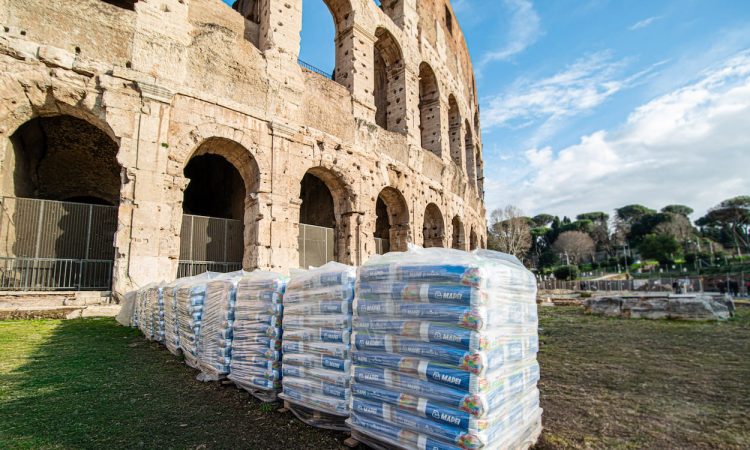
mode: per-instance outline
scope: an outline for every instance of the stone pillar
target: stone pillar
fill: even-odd
[[[335,80],[347,88],[352,93],[353,113],[356,118],[361,118],[373,123],[375,122],[375,106],[373,94],[374,90],[374,46],[377,37],[355,24],[354,25],[338,33],[336,40],[336,59]]]
[[[142,90],[142,105],[140,113],[135,116],[136,128],[128,149],[123,149],[123,185],[121,197],[118,230],[115,237],[116,257],[113,288],[117,295],[121,295],[128,290],[140,287],[151,282],[175,279],[179,256],[179,242],[182,212],[182,194],[187,184],[186,178],[167,175],[168,145],[167,131],[170,114],[168,104],[150,99],[150,90]]]
[[[401,133],[406,133],[408,126],[408,114],[407,97],[408,87],[407,83],[408,75],[403,60],[399,63],[387,68],[387,76],[388,82],[387,86],[388,118],[388,130]]]
[[[368,235],[363,233],[364,213],[357,211],[349,211],[337,217],[336,232],[337,258],[340,263],[360,266],[364,261],[364,240]]]

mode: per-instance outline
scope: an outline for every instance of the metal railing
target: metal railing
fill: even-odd
[[[299,258],[299,263],[301,268],[318,267],[330,261],[335,261],[335,236],[334,229],[306,224],[299,224],[300,229],[298,238]]]
[[[724,277],[720,276],[712,277],[693,277],[689,276],[683,277],[664,277],[648,279],[608,280],[578,280],[572,281],[552,280],[538,280],[538,290],[565,290],[591,292],[637,291],[642,292],[663,292],[678,291],[683,293],[698,292],[718,292],[729,291],[733,287],[740,291],[746,291],[747,287],[744,275],[736,277]]]
[[[194,276],[208,271],[215,272],[229,272],[241,269],[244,250],[243,225],[241,220],[184,214],[182,222],[180,246],[180,259],[178,265],[178,277]]]
[[[114,238],[117,228],[118,208],[114,206],[13,197],[0,197],[1,208],[0,217],[0,290],[109,290],[111,286],[114,252]]]
[[[306,62],[301,59],[298,59],[298,64],[303,68],[332,80],[335,80],[333,73],[330,73],[316,67]]]
[[[375,240],[376,254],[381,255],[389,252],[390,250],[390,241],[386,239],[379,238],[375,238]]]
[[[236,271],[242,269],[242,263],[236,262],[199,261],[179,261],[178,268],[178,278],[194,276],[207,272],[217,272],[224,273]]]
[[[68,290],[111,290],[113,260],[86,260],[47,258],[16,258],[0,257],[0,290],[11,291],[45,291]]]

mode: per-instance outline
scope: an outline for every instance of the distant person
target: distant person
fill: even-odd
[[[733,297],[738,297],[739,295],[739,283],[736,281],[731,281],[729,287]]]
[[[677,294],[679,293],[679,285],[677,281],[674,281],[672,284],[672,288],[674,293]]]
[[[724,295],[726,292],[726,282],[719,282],[718,284],[718,288],[720,292],[720,294]]]

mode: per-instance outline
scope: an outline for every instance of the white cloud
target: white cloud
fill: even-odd
[[[602,51],[585,56],[555,75],[539,80],[520,79],[511,84],[504,93],[490,98],[483,110],[483,123],[485,128],[502,127],[517,129],[538,126],[537,137],[549,136],[559,125],[562,119],[580,114],[594,109],[614,94],[627,87],[647,74],[651,68],[630,76],[620,76],[626,61],[614,61],[609,51]]]
[[[636,30],[645,28],[649,26],[654,22],[662,18],[662,16],[652,16],[637,22],[631,26],[630,25],[629,30],[634,31]]]
[[[492,61],[505,61],[522,52],[537,41],[542,34],[540,19],[531,0],[503,0],[506,9],[510,10],[510,23],[508,31],[508,39],[499,49],[486,53],[482,58],[479,65],[480,67]]]
[[[609,210],[630,203],[641,203],[653,208],[659,208],[671,203],[683,203],[691,206],[700,214],[723,199],[737,195],[750,194],[750,121],[750,51],[745,51],[725,61],[721,65],[703,73],[699,80],[661,96],[635,109],[619,129],[612,132],[601,130],[581,138],[579,143],[565,148],[556,153],[550,148],[526,150],[526,167],[514,170],[512,177],[488,183],[488,204],[490,209],[512,203],[531,213],[545,212],[562,215],[570,215],[593,210]],[[486,171],[487,177],[492,180],[492,172]]]

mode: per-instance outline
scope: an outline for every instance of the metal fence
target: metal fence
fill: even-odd
[[[114,238],[117,228],[117,207],[91,204],[11,197],[0,197],[2,210],[0,214],[0,290],[110,290],[114,255]]]
[[[299,258],[299,263],[301,268],[313,267],[317,267],[335,259],[335,236],[334,229],[330,228],[304,224],[299,224],[300,229],[298,238]]]
[[[718,292],[727,291],[736,286],[740,292],[746,292],[745,277],[720,277],[664,277],[648,279],[613,280],[578,280],[574,281],[550,280],[538,280],[538,290],[602,291],[604,292],[613,291],[669,292],[675,290],[682,293],[697,292]]]
[[[379,238],[375,238],[376,254],[381,255],[389,252],[390,250],[390,241],[386,239]]]
[[[244,250],[243,225],[241,220],[219,218],[184,214],[182,222],[180,246],[180,258],[178,268],[178,277],[193,276],[207,271],[222,272],[228,272],[241,269]]]
[[[298,64],[303,68],[318,74],[334,81],[334,77],[332,73],[327,72],[312,65],[306,62],[301,59],[298,59]]]

